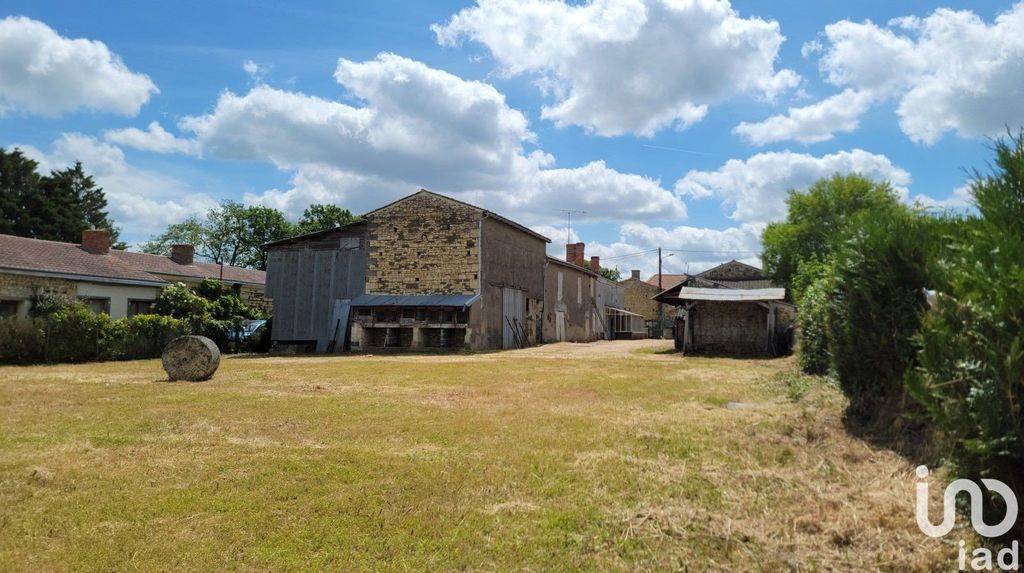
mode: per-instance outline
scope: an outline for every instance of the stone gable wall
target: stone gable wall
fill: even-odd
[[[439,197],[423,193],[405,199],[368,216],[367,242],[368,248],[368,262],[366,280],[366,292],[376,294],[467,294],[479,292],[479,237],[482,212],[478,209]]]

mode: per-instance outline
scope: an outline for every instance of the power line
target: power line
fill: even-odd
[[[648,254],[656,252],[659,250],[655,248],[650,250],[632,253],[607,257],[601,260],[606,261],[615,260]]]
[[[668,252],[691,253],[698,253],[715,254],[719,253],[740,254],[759,254],[763,251],[757,250],[698,250],[676,249],[667,249],[666,247],[665,251]]]

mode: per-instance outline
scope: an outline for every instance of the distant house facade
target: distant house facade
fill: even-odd
[[[661,275],[661,284],[659,288],[659,275],[653,275],[646,280],[641,279],[641,270],[633,270],[630,277],[620,282],[625,292],[624,310],[643,316],[647,337],[661,337],[666,329],[671,329],[674,322],[671,307],[655,300],[654,297],[663,290],[677,285],[689,278],[686,274]]]
[[[789,351],[792,341],[792,331],[795,320],[795,308],[785,301],[785,289],[777,287],[759,268],[737,261],[730,261],[688,278],[682,282],[656,295],[656,300],[674,307],[676,347],[687,352],[710,354],[753,355],[780,355]]]
[[[162,289],[172,282],[195,284],[205,278],[221,278],[245,299],[268,309],[269,303],[263,296],[265,272],[193,261],[191,245],[177,245],[171,257],[130,252],[111,249],[109,233],[103,230],[85,230],[80,244],[47,241],[0,234],[0,317],[28,317],[33,298],[46,293],[57,294],[80,300],[91,310],[108,314],[114,319],[147,313]]]
[[[586,259],[584,242],[566,245],[566,260],[548,257],[545,272],[545,305],[543,338],[545,342],[588,342],[601,339],[612,339],[616,337],[613,321],[609,319],[609,314],[624,313],[625,291],[619,284],[600,275],[600,259],[596,256]]]
[[[588,341],[603,335],[595,310],[600,298],[596,273],[582,266],[552,261],[545,253],[550,239],[495,213],[424,189],[366,214],[359,223],[268,244],[268,292],[276,307],[271,337],[277,346],[320,352],[402,350],[518,348],[552,340]],[[562,276],[560,311],[556,281]]]

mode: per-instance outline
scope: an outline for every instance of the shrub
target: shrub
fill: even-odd
[[[830,363],[827,321],[829,296],[833,289],[834,278],[830,268],[826,273],[811,282],[802,292],[797,316],[799,349],[797,359],[800,368],[804,373],[820,375],[825,374],[829,371]]]
[[[33,317],[48,317],[60,311],[65,310],[77,304],[76,301],[62,294],[52,293],[42,293],[32,297],[29,313]]]
[[[232,348],[231,334],[240,329],[238,321],[226,320],[220,320],[209,318],[200,323],[195,333],[206,337],[212,340],[223,353],[231,352]]]
[[[43,360],[45,347],[45,334],[43,321],[35,319],[17,318],[2,318],[0,322],[0,363],[17,364],[26,364],[38,362]]]
[[[45,330],[46,335],[45,360],[55,362],[81,362],[111,359],[117,357],[110,342],[114,334],[113,324],[108,315],[93,313],[81,304],[76,304],[58,311],[47,319]]]
[[[893,210],[861,219],[851,237],[835,254],[835,281],[827,303],[828,338],[833,369],[841,387],[850,400],[848,413],[863,421],[888,418],[902,408],[904,374],[913,362],[915,351],[911,338],[917,333],[926,303],[924,289],[929,286],[928,265],[933,239],[930,234],[934,229],[927,216],[907,210]]]
[[[908,390],[923,404],[930,419],[939,430],[939,438],[954,465],[954,475],[970,479],[995,478],[1008,483],[1020,499],[1024,491],[1024,425],[1022,407],[1024,399],[1024,132],[995,143],[996,163],[993,172],[985,177],[976,173],[971,189],[980,217],[963,226],[963,236],[955,239],[950,254],[939,263],[938,307],[925,318],[918,340],[920,368],[906,376]],[[990,507],[1003,516],[1001,502],[990,497]],[[1024,535],[1024,522],[1018,520],[1016,536]]]
[[[172,340],[177,337],[189,334],[191,330],[187,321],[170,317],[155,315],[137,315],[115,321],[112,326],[113,333],[110,337],[111,345],[109,353],[118,359],[129,360],[160,357],[164,347]]]
[[[164,288],[152,306],[154,313],[175,318],[196,320],[207,315],[209,308],[209,301],[195,293],[184,284],[179,282]]]

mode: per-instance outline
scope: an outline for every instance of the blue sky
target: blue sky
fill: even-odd
[[[360,212],[424,187],[489,207],[551,236],[553,253],[562,253],[566,227],[558,209],[584,210],[573,224],[574,237],[623,270],[656,268],[653,255],[624,256],[661,247],[679,252],[665,262],[669,271],[693,270],[730,258],[756,260],[760,228],[783,213],[786,192],[834,171],[856,171],[891,182],[907,199],[962,209],[966,202],[964,169],[986,165],[986,137],[1024,123],[1024,7],[1008,2],[860,2],[856,3],[648,0],[561,3],[544,0],[489,0],[478,2],[290,2],[69,3],[35,0],[0,2],[0,6],[0,147],[19,146],[49,169],[80,159],[107,190],[112,213],[127,239],[140,242],[175,221],[228,199],[273,205],[296,217],[309,202],[335,202]]]

